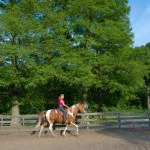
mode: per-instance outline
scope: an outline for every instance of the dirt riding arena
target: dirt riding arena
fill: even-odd
[[[75,135],[75,131],[73,130],[69,132],[69,130],[66,134],[66,137],[61,136],[61,131],[54,131],[55,135],[54,138],[50,133],[50,132],[43,133],[39,139],[35,133],[27,131],[22,131],[4,132],[0,131],[0,149],[3,150],[150,150],[150,128],[146,128],[148,129],[105,129],[97,131],[92,130],[79,130],[79,135],[77,136]]]

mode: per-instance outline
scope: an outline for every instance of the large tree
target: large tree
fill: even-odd
[[[0,10],[1,10],[0,17],[0,30],[1,28],[0,36],[1,44],[0,42],[1,54],[1,58],[0,62],[1,64],[0,68],[1,72],[1,79],[0,83],[2,88],[7,89],[7,95],[10,95],[4,98],[9,98],[12,103],[12,115],[19,115],[19,105],[26,101],[32,93],[32,97],[35,96],[35,98],[31,98],[34,100],[38,97],[30,90],[38,85],[44,84],[47,80],[47,78],[50,78],[49,73],[50,71],[44,71],[49,70],[52,72],[53,67],[49,66],[45,67],[46,64],[51,61],[56,52],[55,51],[53,44],[56,45],[54,39],[56,39],[55,35],[50,34],[60,20],[58,17],[59,14],[52,10],[53,7],[52,2],[48,1],[42,2],[26,0],[22,0],[18,1],[1,1],[1,5]],[[45,46],[47,40],[49,41],[49,45]],[[27,103],[31,103],[31,100]],[[14,121],[14,124],[18,122]],[[49,61],[45,60],[49,59]]]
[[[130,79],[131,75],[138,72],[134,69],[138,65],[134,62],[132,63],[130,59],[129,46],[132,45],[132,38],[133,36],[131,31],[130,24],[128,16],[130,8],[128,6],[128,1],[124,1],[110,0],[112,1],[104,0],[89,0],[82,1],[82,2],[78,0],[74,1],[69,1],[68,6],[68,17],[69,23],[68,25],[70,36],[71,41],[75,48],[80,51],[79,56],[85,64],[89,66],[91,72],[91,76],[86,75],[90,84],[84,85],[84,96],[88,94],[86,94],[91,87],[97,87],[100,98],[103,92],[106,95],[113,93],[120,93],[117,100],[121,99],[121,97],[128,100],[130,96],[126,97],[130,93],[134,93],[137,86],[137,81],[140,78],[136,79],[136,82]],[[114,97],[112,100],[115,103]],[[130,85],[130,88],[127,87]]]

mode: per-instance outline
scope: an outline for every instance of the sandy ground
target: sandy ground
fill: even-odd
[[[146,128],[148,129],[105,129],[97,131],[92,130],[83,130],[78,132],[80,132],[78,136],[75,135],[75,131],[69,131],[66,133],[66,137],[61,136],[60,131],[54,131],[55,134],[54,138],[50,133],[50,132],[43,133],[40,138],[35,134],[33,132],[25,131],[16,132],[16,131],[9,133],[0,132],[0,149],[3,150],[150,150],[150,128]]]

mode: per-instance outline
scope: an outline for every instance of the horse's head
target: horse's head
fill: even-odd
[[[87,112],[88,106],[86,102],[80,102],[78,108],[79,112],[83,113]]]

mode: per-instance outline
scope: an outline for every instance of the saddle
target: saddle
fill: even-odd
[[[58,109],[57,108],[58,117],[61,116],[63,116],[63,112]]]
[[[55,113],[59,116],[57,117],[59,118],[63,116],[63,112],[58,109],[55,109]],[[63,118],[62,124],[65,124],[67,122],[67,118]]]

